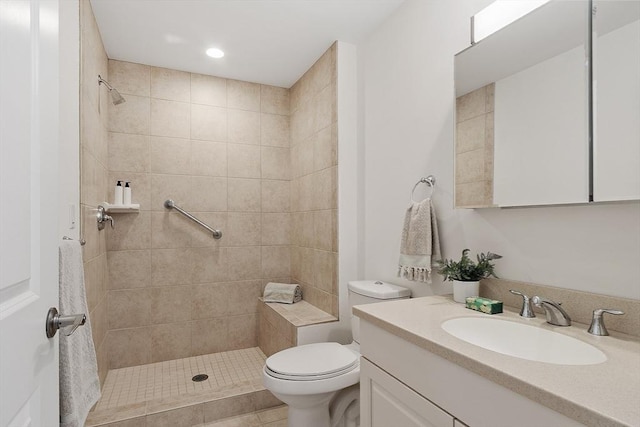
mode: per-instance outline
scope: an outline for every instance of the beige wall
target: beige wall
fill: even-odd
[[[107,58],[93,14],[90,1],[82,0],[80,4],[81,49],[80,54],[80,143],[81,175],[80,179],[81,195],[81,235],[87,242],[84,248],[84,262],[86,293],[98,363],[98,369],[101,381],[105,378],[108,366],[106,338],[107,326],[107,256],[105,231],[99,232],[96,225],[95,210],[98,204],[105,200],[108,186],[107,156],[107,116],[109,97],[107,90],[98,84],[97,74],[108,80]]]
[[[115,368],[253,346],[257,345],[257,299],[267,281],[288,281],[290,276],[290,216],[289,91],[285,89],[111,60],[109,64],[110,81],[126,99],[126,103],[111,107],[108,140],[109,185],[114,185],[117,180],[131,180],[133,202],[142,204],[139,214],[115,214],[116,230],[108,230],[109,310],[109,367]],[[176,212],[166,210],[162,204],[167,198],[224,233],[222,239],[216,241],[203,229]]]
[[[304,300],[337,317],[338,313],[338,301],[337,266],[338,260],[337,229],[337,143],[336,84],[336,59],[337,47],[335,42],[291,89],[291,151],[292,191],[291,201],[292,223],[292,279],[302,285]]]

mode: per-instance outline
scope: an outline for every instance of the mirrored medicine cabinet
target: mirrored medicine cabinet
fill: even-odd
[[[455,56],[456,123],[455,164],[455,203],[457,208],[503,207],[568,204],[640,199],[640,2],[608,0],[551,1],[461,52]]]

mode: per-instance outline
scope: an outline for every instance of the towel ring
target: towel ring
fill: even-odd
[[[429,176],[421,178],[414,186],[411,192],[411,194],[410,198],[411,202],[415,202],[414,198],[414,194],[415,190],[418,186],[418,185],[422,183],[428,185],[431,190],[430,194],[425,198],[431,198],[434,192],[436,180],[434,176],[433,175],[429,175]]]

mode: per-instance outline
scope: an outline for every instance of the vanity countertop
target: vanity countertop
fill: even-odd
[[[357,306],[352,309],[355,315],[413,344],[554,410],[587,425],[600,426],[640,426],[640,341],[632,336],[611,331],[609,337],[596,337],[587,332],[588,326],[576,322],[570,327],[557,327],[546,323],[544,318],[525,319],[510,311],[490,316],[537,326],[587,342],[598,348],[606,354],[607,360],[601,364],[583,366],[559,365],[520,359],[484,349],[456,338],[443,330],[440,325],[446,320],[459,317],[485,317],[489,315],[464,308],[463,304],[455,303],[449,296],[433,296]]]

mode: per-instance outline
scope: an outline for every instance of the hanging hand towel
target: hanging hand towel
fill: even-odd
[[[67,337],[61,329],[59,339],[60,355],[59,359],[60,371],[60,427],[82,427],[92,406],[96,403],[100,396],[100,385],[97,368],[97,360],[91,330],[85,289],[81,247],[78,241],[64,240],[60,246],[59,255],[59,285],[60,289],[59,300],[60,312],[66,315],[85,313],[87,317],[85,325],[80,327],[71,335]]]
[[[294,284],[286,284],[269,282],[265,287],[263,298],[263,302],[272,302],[293,304],[302,300],[302,291],[300,285]]]
[[[432,260],[440,260],[440,245],[435,212],[430,197],[418,203],[412,202],[406,212],[403,229],[399,262],[398,276],[406,278],[407,280],[431,283],[431,270]]]

